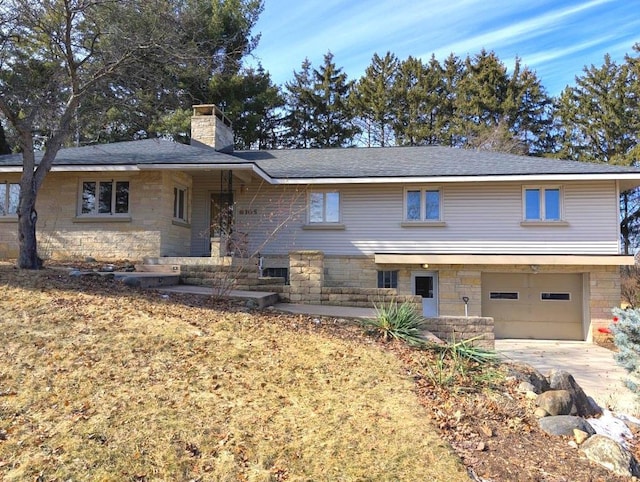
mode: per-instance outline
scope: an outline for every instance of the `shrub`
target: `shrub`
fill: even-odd
[[[613,334],[614,342],[619,351],[614,354],[614,358],[618,364],[627,370],[631,376],[637,379],[640,375],[640,311],[634,309],[624,310],[616,308],[613,311],[614,316],[613,323],[610,328]],[[640,393],[640,388],[637,383],[631,380],[627,380],[627,386],[636,393]]]
[[[366,319],[364,322],[365,326],[371,327],[373,331],[380,335],[385,342],[394,339],[403,341],[413,346],[421,346],[426,342],[423,336],[424,324],[424,319],[421,313],[418,312],[413,305],[406,303],[398,304],[395,300],[386,304],[374,305],[376,312],[376,317],[372,319]]]

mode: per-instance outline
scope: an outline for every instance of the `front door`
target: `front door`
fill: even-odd
[[[233,225],[233,193],[229,192],[219,192],[217,193],[211,193],[210,214],[210,222],[211,256],[226,256],[234,250],[231,244]]]
[[[210,220],[211,238],[228,238],[231,233],[233,222],[233,193],[229,192],[224,192],[222,193],[212,193],[211,196]]]
[[[422,297],[423,316],[428,317],[434,317],[438,315],[438,294],[437,290],[438,286],[437,277],[437,273],[417,273],[412,276],[413,280],[413,294]]]

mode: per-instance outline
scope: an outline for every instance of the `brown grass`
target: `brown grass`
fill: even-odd
[[[116,283],[99,280],[72,280],[56,272],[24,273],[0,266],[0,361],[0,477],[4,480],[242,480],[255,481],[288,480],[468,480],[463,466],[438,436],[398,358],[357,336],[336,338],[304,318],[276,314],[264,315],[187,305],[162,299],[156,293],[128,291]]]

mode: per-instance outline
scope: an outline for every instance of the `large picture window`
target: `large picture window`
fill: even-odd
[[[309,223],[340,223],[340,193],[332,191],[315,191],[310,193],[309,198]]]
[[[81,187],[81,199],[80,214],[91,216],[114,215],[125,215],[129,213],[129,182],[112,180],[99,181],[83,181]]]
[[[17,183],[0,182],[0,216],[17,216],[20,190],[20,185]]]
[[[441,193],[439,189],[408,189],[405,193],[405,221],[413,222],[428,221],[441,221]]]
[[[559,221],[563,218],[561,213],[562,209],[561,189],[558,187],[524,187],[523,192],[524,216],[524,221]]]

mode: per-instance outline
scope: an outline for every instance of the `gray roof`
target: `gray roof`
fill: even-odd
[[[165,164],[197,164],[223,162],[228,162],[230,156],[217,152],[210,148],[192,146],[161,139],[147,139],[143,140],[130,141],[69,148],[64,148],[59,151],[53,163],[54,166],[90,166],[123,165]],[[7,166],[22,166],[22,154],[0,155],[0,167]],[[36,152],[36,161],[42,158],[42,152]]]
[[[193,164],[197,166],[223,164],[254,164],[273,179],[344,178],[492,176],[560,174],[595,174],[640,173],[639,168],[506,154],[502,153],[435,146],[370,148],[318,149],[300,149],[257,151],[237,151],[231,154],[217,152],[210,148],[191,146],[158,139],[143,140],[61,149],[54,161],[54,166],[100,167],[110,165],[139,165],[152,164],[169,166],[173,164],[186,165]],[[20,154],[0,156],[0,167],[22,166],[22,159]]]
[[[516,155],[495,152],[437,146],[415,146],[407,147],[285,150],[255,151],[234,152],[234,156],[254,162],[272,178],[316,178],[399,177],[490,176],[547,174],[598,174],[632,172],[640,173],[638,168]]]

